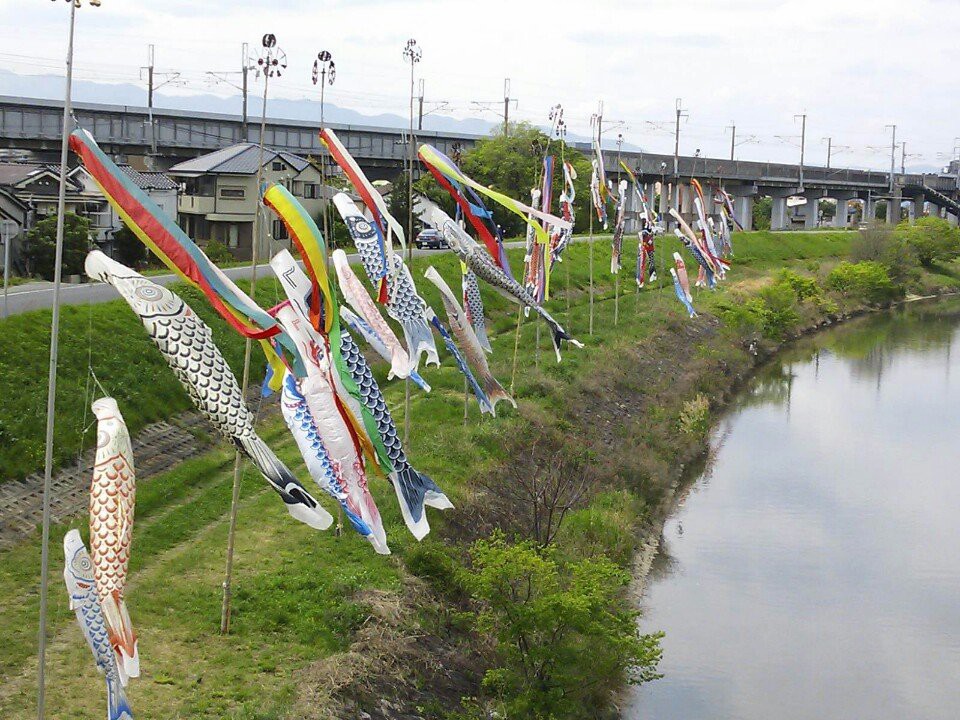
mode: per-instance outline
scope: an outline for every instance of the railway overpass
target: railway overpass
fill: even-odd
[[[909,216],[921,215],[926,202],[933,212],[943,212],[955,220],[960,214],[960,184],[956,175],[894,174],[874,171],[695,157],[624,151],[619,157],[632,168],[652,199],[658,182],[668,190],[660,194],[659,210],[665,214],[671,205],[687,216],[693,211],[689,179],[698,178],[706,187],[721,185],[735,198],[735,213],[743,226],[750,227],[754,198],[769,196],[773,201],[773,228],[788,227],[787,197],[806,197],[804,224],[816,226],[818,200],[829,197],[837,202],[836,225],[846,225],[847,209],[851,202],[863,202],[864,216],[872,216],[873,203],[881,199],[898,203],[909,201]],[[259,142],[259,122],[243,123],[240,116],[158,109],[140,107],[76,103],[73,111],[79,125],[89,130],[106,152],[139,167],[149,162],[162,171],[173,164],[242,141]],[[54,162],[59,155],[63,102],[0,95],[0,148],[26,151]],[[396,177],[409,154],[407,132],[399,128],[330,124],[371,179]],[[265,144],[307,157],[321,154],[317,122],[276,119],[266,122]],[[417,140],[430,143],[449,155],[458,146],[466,151],[483,136],[432,131],[416,131]],[[617,174],[617,153],[607,150],[604,163],[609,174]],[[589,154],[589,144],[573,143]]]

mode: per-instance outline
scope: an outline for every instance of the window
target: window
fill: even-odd
[[[271,166],[272,170],[280,172],[285,169],[285,164],[278,160],[274,160]]]
[[[274,220],[272,226],[272,235],[275,240],[283,240],[288,238],[286,227],[280,220]]]
[[[245,199],[245,189],[241,187],[222,187],[220,190],[220,197],[224,199],[242,200]]]
[[[318,192],[318,185],[314,183],[303,183],[303,197],[306,199],[316,199],[319,197]]]

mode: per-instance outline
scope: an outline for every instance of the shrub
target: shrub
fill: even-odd
[[[815,278],[801,275],[788,269],[782,269],[777,277],[777,284],[786,284],[791,288],[798,302],[803,302],[808,299],[814,299],[820,297],[822,293],[821,289],[817,283]]]
[[[766,338],[777,340],[782,340],[798,323],[800,318],[797,309],[797,297],[791,285],[786,282],[778,282],[762,289],[759,293],[759,299],[762,303],[764,308],[764,320],[763,333]]]
[[[47,280],[53,280],[54,274],[57,218],[52,216],[40,220],[27,234],[24,252],[29,275],[39,275]],[[91,246],[90,224],[87,219],[72,213],[66,213],[64,219],[64,233],[61,271],[64,276],[82,273],[85,258]]]
[[[685,402],[682,407],[678,423],[680,431],[684,433],[699,436],[705,434],[709,427],[709,418],[710,406],[707,397],[699,393],[693,398]]]
[[[496,699],[501,716],[559,720],[563,718],[595,717],[595,708],[606,705],[610,694],[623,680],[638,683],[654,679],[661,654],[660,635],[640,635],[635,611],[623,609],[622,590],[630,576],[606,558],[565,561],[551,548],[541,549],[529,542],[509,545],[500,534],[488,540],[479,541],[472,546],[473,571],[466,574],[466,582],[475,600],[480,604],[476,627],[495,638],[496,666],[485,673],[482,687]]]
[[[948,221],[937,217],[926,217],[918,219],[913,225],[905,223],[897,226],[894,234],[913,250],[917,258],[921,264],[928,267],[937,262],[948,262],[960,256],[960,228],[952,227]]]
[[[211,240],[204,246],[204,251],[208,258],[215,264],[223,264],[235,262],[235,257],[224,243],[215,240]]]
[[[837,265],[829,274],[826,282],[828,287],[847,297],[859,297],[875,303],[892,300],[901,294],[901,290],[893,283],[885,266],[878,262],[872,261],[853,263],[844,261]]]
[[[124,264],[134,269],[139,268],[146,258],[147,254],[147,248],[137,236],[125,225],[114,233],[113,239],[115,259]]]
[[[904,240],[899,227],[895,230],[888,226],[873,226],[859,232],[851,244],[851,259],[855,262],[875,261],[884,265],[887,269],[891,279],[895,284],[902,285],[908,283],[917,276],[919,262],[914,247]]]

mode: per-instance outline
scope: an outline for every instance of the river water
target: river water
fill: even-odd
[[[803,341],[758,375],[712,434],[710,458],[679,492],[677,507],[664,529],[661,547],[642,599],[643,631],[664,630],[663,678],[632,690],[624,718],[651,720],[847,720],[957,720],[960,707],[960,301],[925,302],[850,323]]]

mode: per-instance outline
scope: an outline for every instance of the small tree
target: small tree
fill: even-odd
[[[926,217],[918,219],[914,224],[901,224],[896,229],[896,235],[904,242],[913,249],[921,264],[928,267],[938,262],[948,262],[960,256],[960,228],[952,227],[948,221],[937,217]]]
[[[752,225],[754,230],[770,230],[772,221],[772,198],[765,196],[756,199],[753,205],[752,214]]]
[[[125,225],[116,231],[113,238],[115,254],[118,261],[132,268],[137,268],[147,259],[147,249],[134,232]]]
[[[486,491],[485,509],[497,527],[543,548],[553,542],[566,515],[587,497],[596,485],[586,453],[570,450],[560,439],[549,436],[543,432],[532,431],[521,443],[524,449],[515,462],[511,463],[502,474],[492,474],[479,481]]]
[[[236,259],[227,246],[222,242],[215,240],[211,240],[204,246],[204,252],[212,263],[220,265],[233,262]]]
[[[52,280],[54,275],[57,217],[52,216],[42,219],[27,234],[24,252],[28,275],[38,275],[48,280]],[[86,255],[91,246],[90,224],[87,219],[72,213],[66,213],[64,219],[64,233],[61,271],[63,275],[81,274]]]
[[[565,561],[550,549],[539,549],[531,542],[509,545],[500,534],[478,542],[472,548],[473,570],[465,576],[465,585],[482,608],[477,617],[478,630],[492,634],[496,641],[496,667],[486,672],[483,687],[495,698],[503,717],[549,719],[593,717],[595,709],[606,704],[610,695],[624,680],[636,684],[657,678],[656,669],[661,656],[660,635],[640,635],[637,624],[637,612],[622,609],[621,591],[630,577],[606,558]]]

